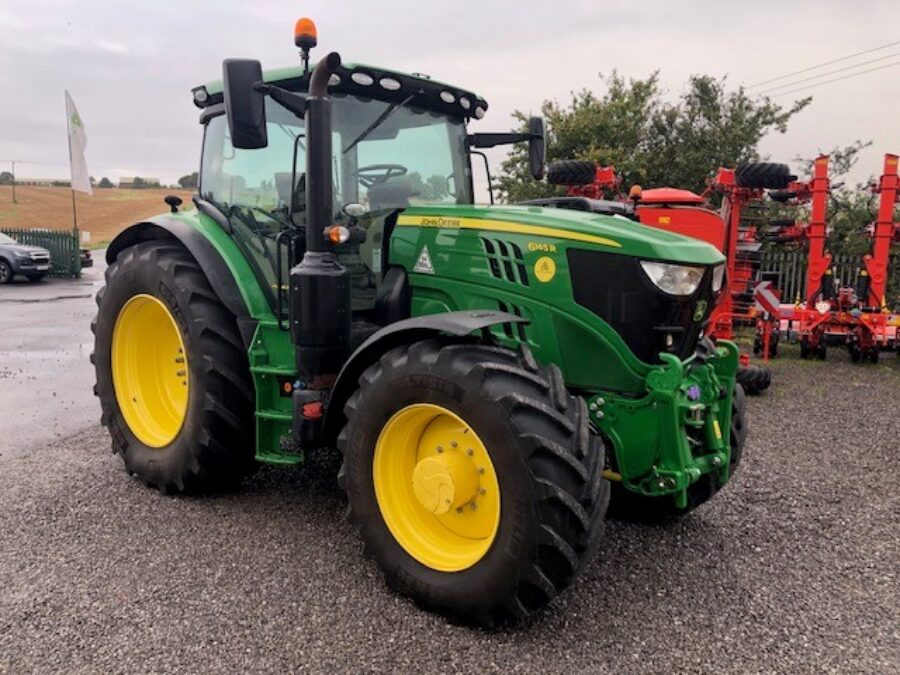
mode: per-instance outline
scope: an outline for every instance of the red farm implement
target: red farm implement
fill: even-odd
[[[808,250],[805,292],[794,304],[783,304],[781,308],[782,332],[799,340],[802,358],[815,356],[824,360],[829,345],[847,346],[852,361],[868,360],[876,362],[880,351],[895,349],[897,345],[897,328],[900,319],[889,312],[886,303],[887,279],[891,243],[900,241],[900,224],[894,222],[894,209],[898,199],[897,155],[886,155],[881,180],[872,189],[879,197],[879,208],[876,220],[868,229],[871,240],[870,252],[863,256],[855,286],[839,286],[833,272],[831,253],[827,249],[828,226],[825,218],[830,189],[828,173],[829,161],[828,156],[821,156],[813,163],[813,175],[808,182],[792,182],[787,189],[768,193],[773,200],[793,206],[809,203],[809,222],[778,221],[769,239],[780,243],[806,242]],[[761,336],[765,327],[759,323],[758,331]]]

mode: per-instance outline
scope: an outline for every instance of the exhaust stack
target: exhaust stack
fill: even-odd
[[[334,201],[332,174],[332,149],[331,100],[327,92],[328,81],[341,65],[339,53],[332,52],[316,65],[310,80],[305,119],[307,140],[306,173],[306,249],[302,259],[290,272],[290,321],[292,338],[296,351],[296,365],[304,388],[315,390],[325,389],[331,386],[346,358],[349,348],[351,320],[351,289],[349,272],[336,256],[333,246],[325,237],[325,229],[333,225]]]

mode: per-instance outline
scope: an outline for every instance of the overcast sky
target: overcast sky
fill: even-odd
[[[617,69],[625,76],[644,77],[658,68],[668,96],[676,97],[691,73],[726,74],[731,85],[751,84],[900,39],[898,0],[750,2],[644,0],[640,3],[494,1],[425,2],[421,0],[267,2],[263,1],[119,0],[114,1],[0,0],[0,160],[17,159],[20,177],[68,176],[63,89],[71,92],[88,132],[87,162],[94,176],[149,175],[170,182],[198,167],[200,131],[189,88],[220,76],[223,57],[258,57],[266,68],[297,63],[291,29],[301,12],[317,21],[321,53],[338,49],[346,60],[423,73],[476,91],[490,102],[490,112],[474,129],[485,131],[508,130],[513,109],[537,112],[544,98],[566,99],[571,91],[585,87],[603,91],[599,73]],[[761,149],[774,159],[787,160],[860,139],[874,141],[852,178],[861,180],[880,171],[883,152],[900,152],[900,65],[775,99],[787,105],[805,93],[814,96],[813,104],[793,120],[787,133],[766,137]],[[862,61],[898,54],[861,68],[872,68],[900,61],[899,45],[792,78],[799,79]]]

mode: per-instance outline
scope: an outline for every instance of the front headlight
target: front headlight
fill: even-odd
[[[712,289],[714,293],[718,293],[721,289],[723,285],[726,267],[724,263],[713,269],[712,278]]]
[[[650,261],[641,261],[641,265],[650,280],[662,291],[669,294],[679,296],[687,296],[694,293],[702,280],[705,268]]]

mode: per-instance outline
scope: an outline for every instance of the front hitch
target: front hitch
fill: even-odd
[[[606,471],[607,478],[622,481],[628,488],[645,496],[675,495],[677,507],[684,508],[688,502],[688,488],[705,474],[714,473],[721,484],[727,481],[730,456],[729,441],[724,431],[730,428],[732,394],[740,352],[730,341],[698,345],[698,354],[684,362],[671,354],[660,354],[662,365],[649,373],[646,379],[647,395],[639,399],[608,393],[592,396],[587,401],[592,420],[612,442],[617,472]]]

